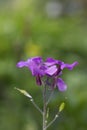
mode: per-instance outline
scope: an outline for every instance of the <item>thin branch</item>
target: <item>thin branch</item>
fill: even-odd
[[[51,91],[51,93],[46,104],[47,105],[48,105],[53,95],[53,92],[55,91]]]
[[[15,89],[19,91],[21,93],[29,98],[31,102],[38,111],[43,115],[43,112],[42,111],[37,105],[34,101],[33,97],[26,91],[22,89],[16,88],[15,86]]]
[[[47,125],[46,129],[54,123],[55,121],[59,116],[58,114],[60,113],[56,114],[53,120]]]
[[[46,130],[46,122],[47,124],[46,119],[46,85],[44,85],[43,96],[43,130]]]
[[[31,102],[34,106],[41,114],[42,116],[43,114],[43,112],[37,105],[34,101],[33,99],[30,99]]]

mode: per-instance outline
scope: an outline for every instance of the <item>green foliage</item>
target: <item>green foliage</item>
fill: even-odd
[[[62,102],[59,107],[59,112],[63,111],[63,110],[65,106],[65,104],[66,103]]]
[[[34,5],[34,0],[27,2],[27,0],[21,2],[18,0],[18,3],[14,1],[13,2],[9,1],[7,3],[9,4],[2,4],[3,8],[0,9],[0,67],[0,130],[40,130],[41,128],[41,122],[42,124],[41,118],[38,113],[26,97],[23,96],[14,90],[14,86],[15,87],[29,91],[39,106],[42,108],[42,102],[40,89],[35,83],[35,79],[31,75],[27,68],[21,69],[16,68],[16,63],[21,59],[25,59],[38,54],[44,57],[44,59],[47,57],[53,57],[57,59],[61,59],[66,62],[71,63],[76,60],[79,62],[79,66],[74,69],[72,73],[65,70],[63,78],[68,85],[68,90],[63,93],[59,93],[57,89],[56,90],[50,105],[50,111],[49,115],[54,116],[55,112],[56,104],[60,104],[65,98],[66,106],[64,110],[60,115],[59,118],[49,130],[57,129],[64,130],[74,130],[72,129],[81,130],[87,130],[87,124],[86,122],[87,118],[86,114],[87,108],[87,77],[87,66],[86,68],[87,62],[87,25],[85,24],[85,20],[81,17],[61,17],[58,19],[50,19],[43,15],[43,12],[36,8],[35,3]],[[38,5],[38,0],[37,3]]]

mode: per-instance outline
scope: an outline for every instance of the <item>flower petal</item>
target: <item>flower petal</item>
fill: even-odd
[[[38,76],[36,76],[36,81],[37,85],[41,86],[42,84],[41,78],[38,74]]]
[[[70,70],[72,70],[77,64],[78,66],[78,62],[76,60],[74,63],[70,64],[62,64],[61,67],[62,71],[65,67],[66,68]]]
[[[67,85],[65,83],[61,78],[58,78],[57,81],[57,86],[60,92],[61,91],[65,91],[67,89]]]
[[[45,73],[50,76],[54,75],[57,71],[57,69],[56,65],[54,65],[45,70]]]
[[[19,62],[18,62],[16,66],[20,68],[25,67],[29,66],[27,65],[29,64],[25,61],[21,61]]]
[[[49,58],[46,59],[45,65],[49,66],[56,65],[61,65],[65,62],[59,60],[55,60],[55,59],[49,57]]]
[[[37,64],[41,64],[39,63],[43,62],[42,58],[38,56],[37,57],[33,57],[32,60]]]
[[[57,64],[57,60],[54,59],[49,57],[49,58],[46,59],[45,65],[50,66],[55,65],[53,64]]]

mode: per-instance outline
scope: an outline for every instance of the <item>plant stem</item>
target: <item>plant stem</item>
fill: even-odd
[[[48,105],[53,95],[53,92],[55,91],[52,90],[47,102],[46,101],[46,105]]]
[[[58,113],[51,122],[47,125],[46,129],[53,124],[58,117]]]
[[[36,109],[43,115],[43,112],[42,111],[37,105],[34,101],[35,100],[31,99],[30,100]]]
[[[44,85],[43,96],[43,130],[46,130],[46,85]]]

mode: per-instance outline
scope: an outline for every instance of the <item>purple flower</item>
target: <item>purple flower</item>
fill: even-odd
[[[17,63],[17,67],[21,68],[24,67],[29,67],[27,68],[31,71],[32,75],[36,77],[36,82],[38,85],[42,85],[42,77],[45,76],[47,77],[46,81],[44,82],[48,85],[53,88],[57,86],[60,92],[61,91],[65,91],[67,89],[67,85],[65,83],[60,77],[62,74],[63,69],[66,68],[70,70],[72,70],[78,63],[76,60],[74,63],[70,64],[64,63],[63,61],[52,59],[54,58],[47,58],[45,62],[43,62],[42,58],[37,56],[38,57],[34,57],[30,58],[26,61],[21,61]],[[51,79],[52,81],[49,80]]]
[[[41,57],[33,57],[31,58],[26,61],[21,61],[17,63],[17,67],[21,68],[24,67],[28,67],[32,74],[32,75],[36,77],[36,82],[38,85],[42,85],[41,76],[42,78],[45,74],[45,71],[44,71],[46,68],[44,64],[43,66],[43,61]]]
[[[63,61],[52,59],[54,58],[47,58],[45,63],[46,67],[47,65],[48,67],[45,72],[46,74],[54,79],[54,83],[52,83],[52,85],[53,89],[56,85],[60,91],[65,91],[67,88],[67,86],[64,81],[60,78],[58,77],[62,74],[62,70],[65,68],[70,69],[68,70],[72,70],[77,64],[78,66],[78,62],[76,60],[74,63],[70,64],[64,63]]]

